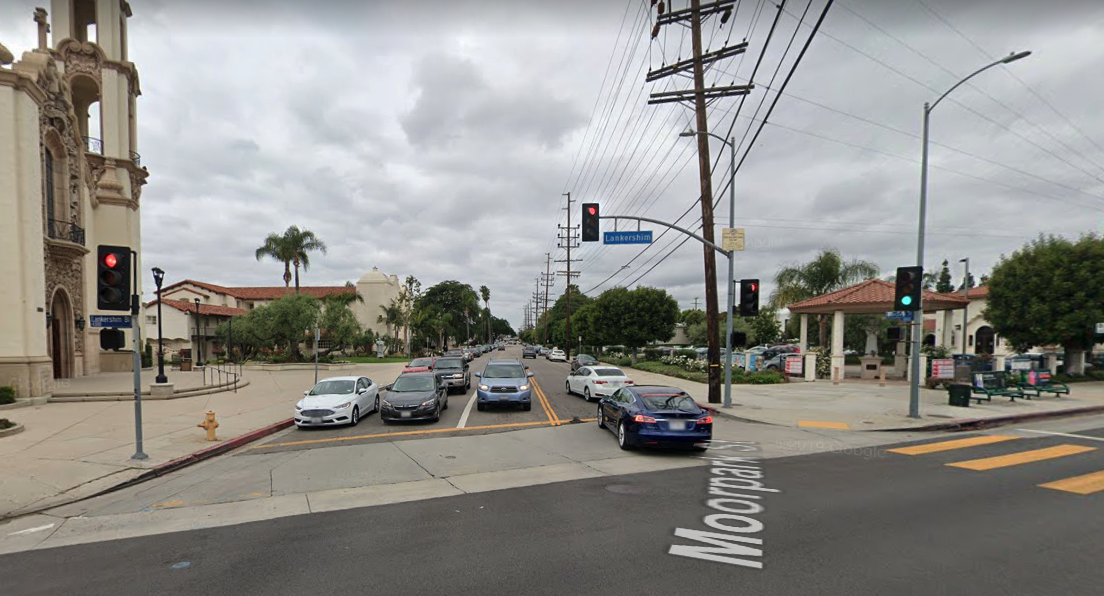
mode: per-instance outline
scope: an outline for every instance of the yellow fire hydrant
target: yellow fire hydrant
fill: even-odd
[[[216,429],[219,425],[215,418],[215,412],[211,411],[207,411],[205,419],[202,423],[198,424],[197,427],[206,429],[207,433],[206,438],[207,441],[217,441],[216,433]]]

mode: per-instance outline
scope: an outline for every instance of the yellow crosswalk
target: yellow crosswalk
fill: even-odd
[[[1096,447],[1072,444],[1064,444],[1038,449],[1034,449],[996,456],[947,463],[946,466],[977,471],[997,470],[1009,467],[1067,457],[1097,451]],[[1023,438],[1019,436],[1005,435],[985,435],[974,437],[903,447],[887,450],[892,453],[914,456],[932,454],[1006,442]],[[1081,495],[1090,495],[1104,491],[1104,470],[1083,475],[1046,482],[1037,486],[1048,489]]]

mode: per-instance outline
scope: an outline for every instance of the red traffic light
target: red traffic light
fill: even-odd
[[[595,215],[597,213],[597,209],[594,207],[589,207],[588,209],[588,213],[591,215]]]
[[[118,260],[115,254],[109,252],[104,258],[104,263],[107,267],[111,268],[115,268],[117,264]]]
[[[753,283],[750,286],[751,291],[757,291],[757,284]]]

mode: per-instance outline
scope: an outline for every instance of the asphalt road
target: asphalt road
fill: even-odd
[[[676,528],[717,532],[702,521],[718,511],[706,504],[711,467],[585,480],[280,519],[239,525],[0,556],[4,593],[16,596],[69,594],[122,596],[154,594],[260,595],[343,594],[678,594],[895,595],[969,594],[973,596],[1036,595],[1100,595],[1104,577],[1098,554],[1104,551],[1104,491],[1083,495],[1038,485],[1104,470],[1104,446],[1097,428],[1072,436],[1029,436],[910,455],[886,448],[763,460],[758,466],[762,485],[781,492],[758,492],[765,510],[747,516],[762,523],[762,544],[761,569],[668,554],[672,545],[694,543],[674,535]],[[1016,454],[1017,464],[983,470],[946,465]],[[1028,463],[1026,454],[1055,448],[1068,454]],[[912,445],[940,443],[998,433],[926,440]]]
[[[570,367],[568,363],[547,361],[544,357],[522,360],[534,374],[534,400],[530,412],[517,407],[478,410],[473,401],[478,380],[474,376],[492,359],[521,359],[521,346],[507,346],[506,350],[484,354],[470,363],[473,388],[465,393],[453,392],[448,396],[448,407],[437,422],[420,421],[383,423],[377,414],[365,415],[356,427],[344,427],[303,429],[293,428],[273,436],[257,446],[251,453],[268,453],[329,447],[335,444],[347,445],[421,438],[428,436],[448,436],[507,432],[518,429],[587,422],[592,422],[596,416],[597,402],[588,402],[580,396],[566,394],[565,383]],[[373,379],[384,386],[394,379]]]

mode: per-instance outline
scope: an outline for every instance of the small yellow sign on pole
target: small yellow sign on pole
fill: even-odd
[[[745,250],[745,228],[724,228],[722,231],[722,249],[729,252]]]

